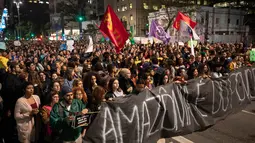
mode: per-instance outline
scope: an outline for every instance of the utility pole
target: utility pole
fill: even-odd
[[[14,1],[14,4],[16,4],[16,6],[18,14],[18,25],[19,29],[17,31],[18,41],[21,37],[19,36],[21,36],[20,27],[20,5],[23,3],[20,1]]]

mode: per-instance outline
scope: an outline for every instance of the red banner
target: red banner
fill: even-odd
[[[122,23],[114,12],[114,10],[108,5],[107,9],[105,13],[102,21],[100,26],[100,30],[108,36],[111,41],[116,47],[116,52],[119,53],[125,44],[127,39],[129,38],[129,34],[128,33],[124,27]]]

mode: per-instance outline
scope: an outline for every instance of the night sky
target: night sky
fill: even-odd
[[[30,3],[29,0],[20,0],[24,3],[21,5],[20,6],[20,17],[21,21],[30,21],[35,24],[36,28],[35,26],[36,31],[32,31],[35,32],[33,33],[40,34],[40,30],[46,23],[50,21],[49,14],[49,6],[48,4]],[[18,23],[17,13],[17,9],[15,4],[13,4],[13,7],[12,7],[14,15],[17,17],[14,16],[14,20],[13,18],[14,23]],[[10,7],[7,9],[11,10],[11,6],[10,6],[13,0],[6,0],[5,3],[6,7]],[[13,25],[10,25],[10,27],[13,27]]]

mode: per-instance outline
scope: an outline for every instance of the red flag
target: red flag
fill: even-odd
[[[122,23],[118,18],[116,14],[115,14],[113,9],[108,5],[107,9],[105,13],[102,21],[100,26],[100,30],[104,33],[106,34],[116,47],[116,52],[119,53],[125,44],[127,39],[129,38],[129,34],[128,33],[124,27]]]
[[[195,27],[197,23],[191,20],[191,18],[187,16],[180,12],[178,12],[178,13],[175,20],[173,24],[173,27],[177,29],[178,31],[180,29],[180,25],[181,19],[183,21],[193,29],[195,28],[193,27]]]

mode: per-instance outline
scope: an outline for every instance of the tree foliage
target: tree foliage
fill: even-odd
[[[198,5],[196,5],[190,0],[184,0],[180,1],[174,0],[160,0],[160,3],[166,7],[165,10],[167,17],[168,24],[167,25],[165,29],[165,31],[167,31],[173,23],[175,17],[178,11],[180,11],[189,15],[196,10],[197,6]],[[170,9],[174,8],[172,7],[176,8],[176,14],[171,13],[174,12]]]
[[[96,35],[98,30],[95,26],[94,24],[89,24],[88,23],[87,28],[86,30],[83,30],[84,34],[89,35],[91,35],[93,39],[94,39],[94,38]]]
[[[30,34],[34,32],[35,28],[35,24],[30,21],[21,21],[19,25],[16,25],[16,29],[20,31],[21,32],[21,36],[26,38],[30,37]]]

